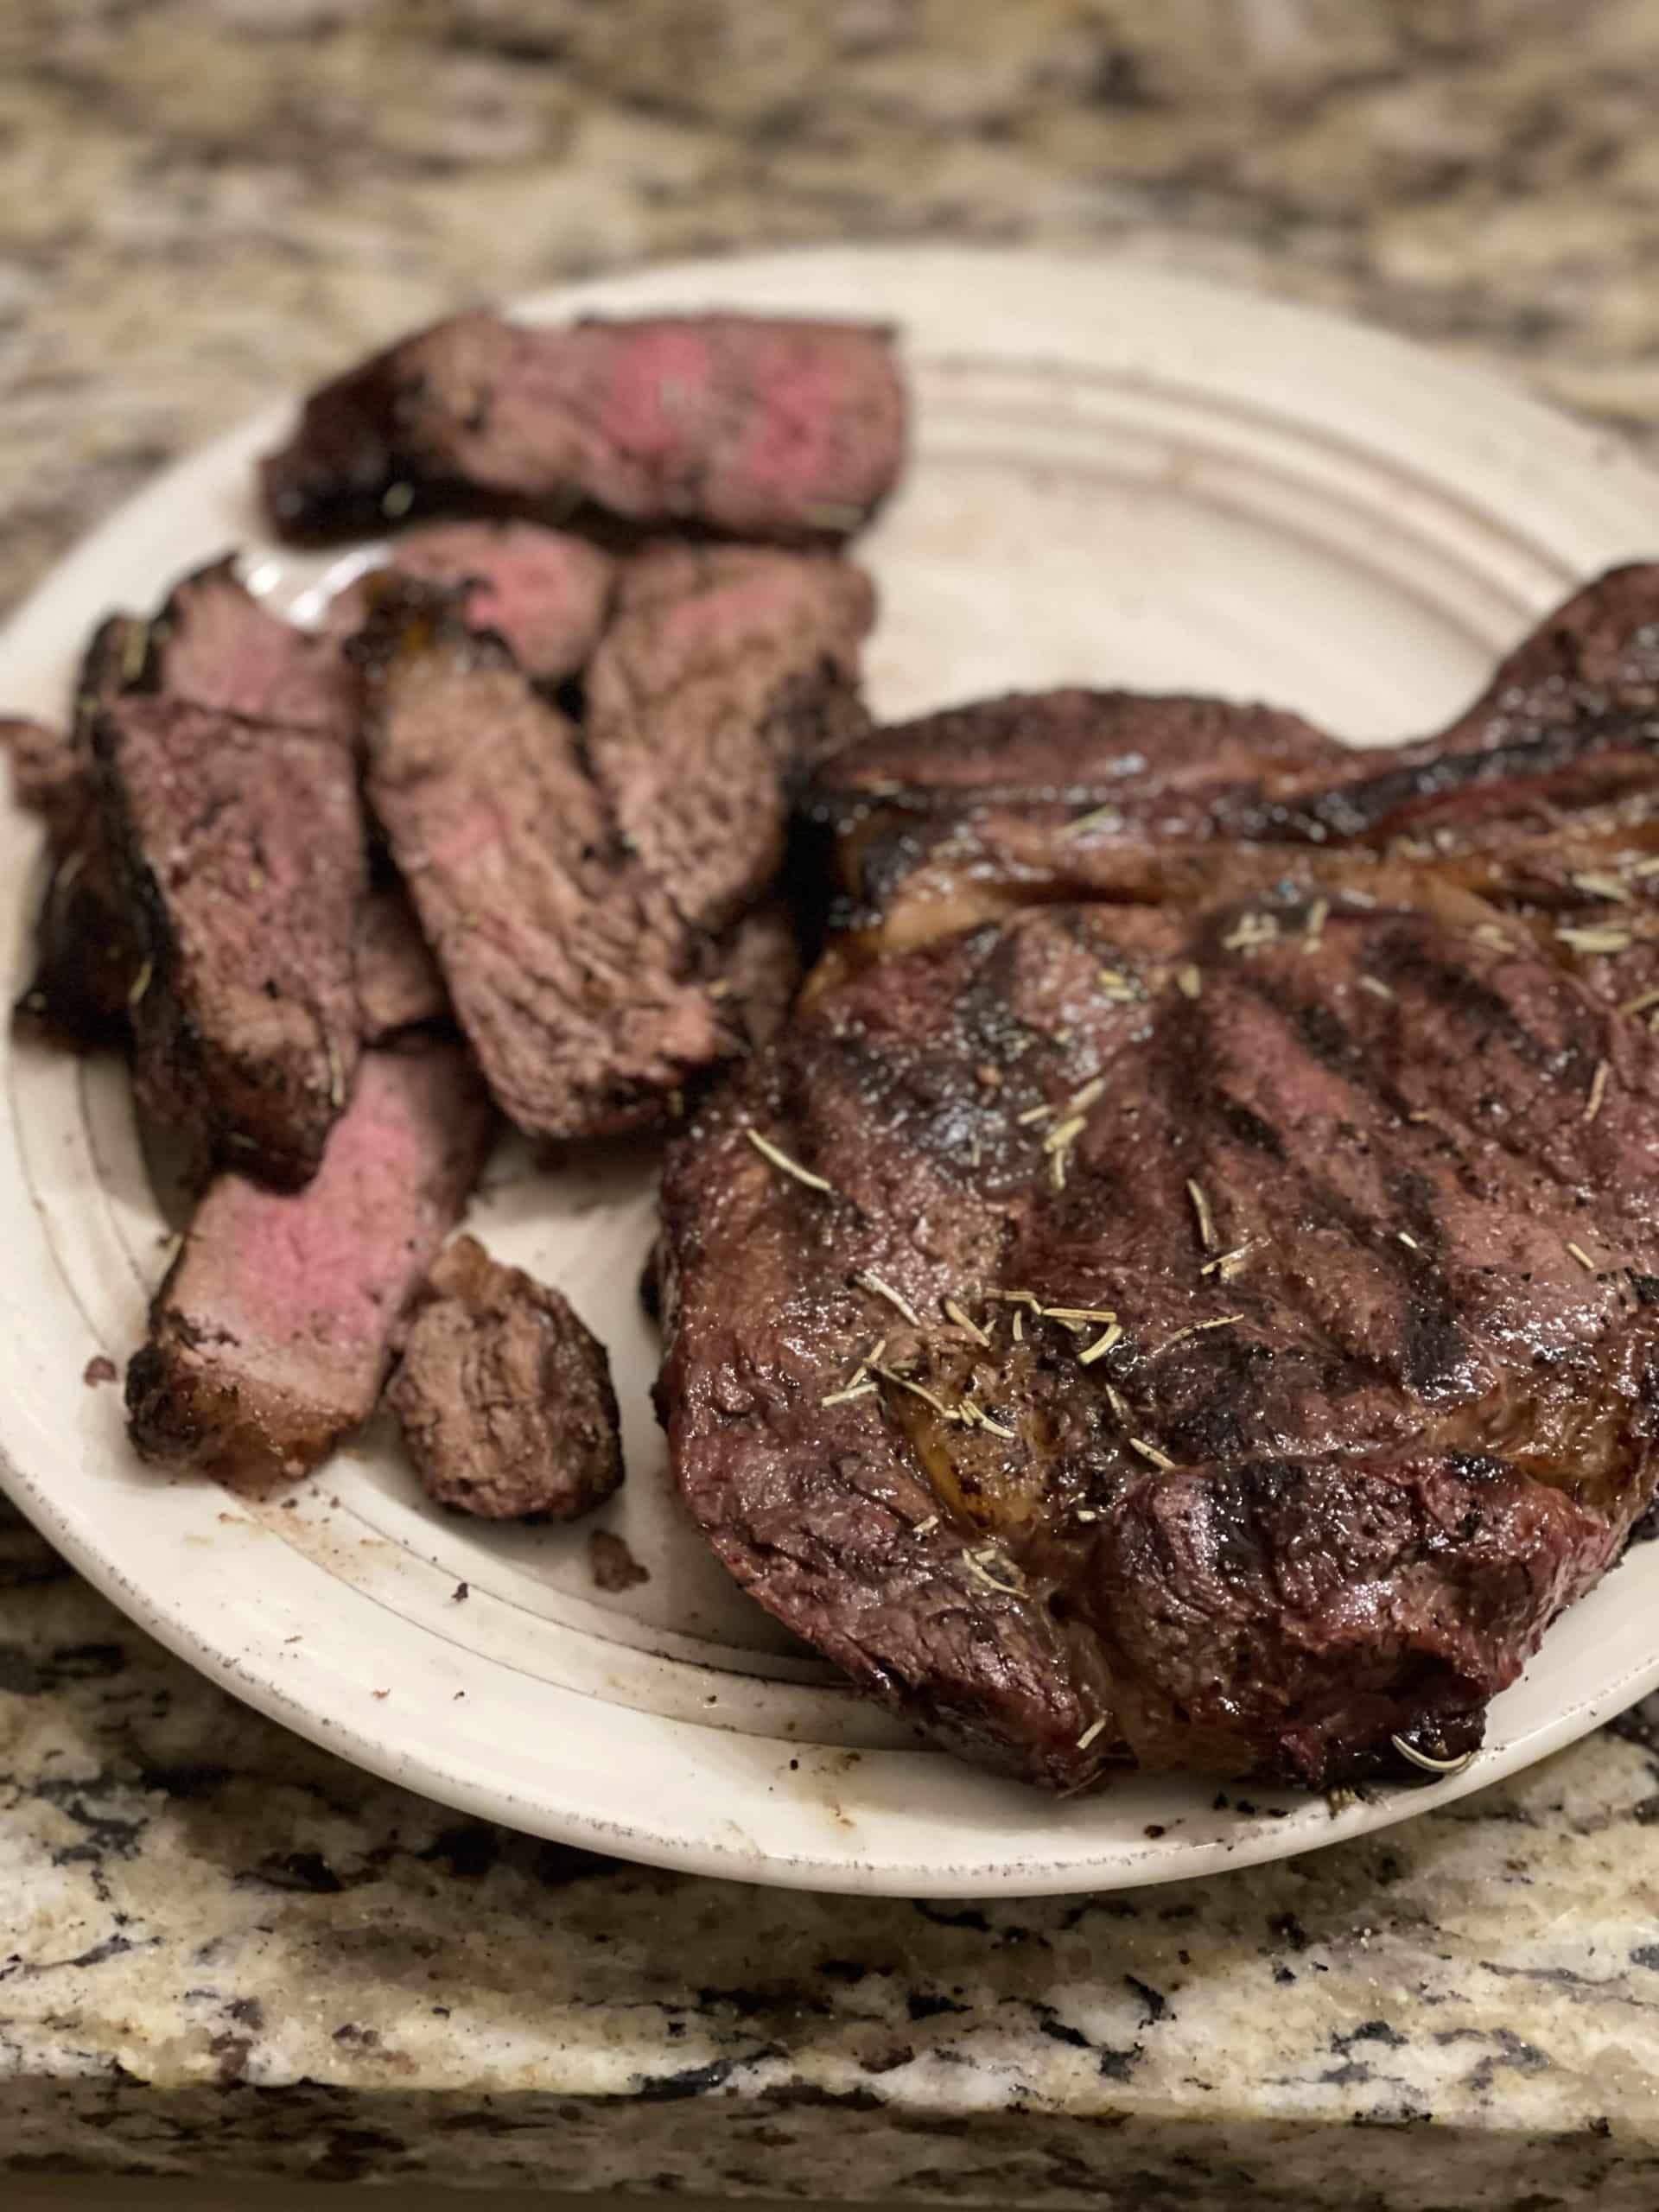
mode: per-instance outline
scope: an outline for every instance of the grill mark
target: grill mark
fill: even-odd
[[[1381,934],[1376,964],[1387,978],[1411,983],[1459,1021],[1460,1026],[1484,1034],[1494,1032],[1524,1065],[1557,1082],[1586,1087],[1596,1061],[1605,1050],[1605,1020],[1593,1016],[1597,1035],[1592,1044],[1573,1038],[1561,1046],[1548,1044],[1529,1029],[1506,999],[1464,964],[1455,964],[1432,956],[1416,936],[1395,929]]]
[[[1535,785],[1586,761],[1626,749],[1643,762],[1659,733],[1650,716],[1627,715],[1601,718],[1586,732],[1582,723],[1559,724],[1478,752],[1432,754],[1405,761],[1381,773],[1288,801],[1262,800],[1228,814],[1224,826],[1241,836],[1265,842],[1325,842],[1362,839],[1394,817],[1402,819],[1507,781]]]
[[[1341,1020],[1323,1002],[1303,1001],[1289,992],[1269,974],[1251,968],[1239,976],[1244,987],[1294,1032],[1313,1058],[1354,1090],[1379,1102],[1401,1118],[1412,1110],[1408,1098],[1392,1081],[1373,1071],[1370,1059]]]
[[[1307,1205],[1355,1244],[1370,1250],[1399,1287],[1400,1374],[1414,1392],[1425,1395],[1452,1376],[1465,1351],[1450,1287],[1433,1253],[1403,1247],[1382,1224],[1352,1207],[1331,1183],[1289,1157],[1280,1133],[1250,1109],[1234,1100],[1235,1116],[1269,1132],[1274,1158],[1287,1168]],[[1370,1091],[1399,1117],[1408,1110],[1408,1103],[1392,1084],[1375,1077],[1351,1033],[1325,1007],[1297,1001],[1266,974],[1251,969],[1238,973],[1238,981],[1305,1045],[1311,1056],[1357,1091]],[[1206,1099],[1196,1081],[1191,1081],[1166,1104],[1185,1112],[1192,1101]],[[1176,1024],[1177,1034],[1201,1030],[1213,1065],[1213,1037],[1207,1021]],[[1416,1175],[1420,1212],[1428,1207],[1428,1185]],[[1434,1246],[1443,1243],[1437,1221],[1430,1211]],[[1375,1371],[1390,1380],[1381,1361],[1371,1361]],[[1319,1332],[1346,1355],[1321,1324]]]

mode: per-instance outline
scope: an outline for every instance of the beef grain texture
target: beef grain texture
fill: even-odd
[[[498,639],[467,630],[430,589],[411,584],[381,602],[359,645],[368,669],[368,794],[486,1082],[505,1114],[532,1135],[560,1141],[626,1131],[658,1123],[683,1084],[737,1048],[738,1039],[698,973],[708,956],[657,880],[618,849],[603,801],[586,772],[574,726],[536,692]]]
[[[584,666],[603,627],[615,581],[616,562],[582,537],[524,522],[470,521],[435,524],[409,531],[389,547],[385,566],[403,575],[456,589],[461,594],[459,611],[469,626],[492,631],[502,638],[527,673],[541,683],[556,683]],[[355,581],[330,601],[324,616],[324,632],[342,642],[364,626],[371,611],[373,579],[385,572],[378,569]]]
[[[790,808],[798,777],[868,725],[857,690],[861,645],[874,617],[874,592],[863,571],[832,556],[748,547],[669,545],[647,551],[624,566],[617,607],[587,674],[585,734],[588,758],[626,846],[664,885],[691,925],[715,931],[726,925],[770,884],[782,865]]]
[[[1514,1677],[1552,1617],[1604,1572],[1654,1490],[1659,1393],[1656,1040],[1433,871],[1305,854],[1268,883],[1139,904],[1039,906],[811,984],[793,1026],[673,1144],[664,1191],[668,1346],[659,1394],[677,1484],[715,1548],[745,1588],[860,1683],[972,1755],[1066,1790],[1126,1760],[1333,1783],[1396,1764],[1390,1735],[1453,1756],[1478,1742],[1486,1700]],[[832,1189],[805,1186],[750,1143],[753,1128]],[[880,1338],[876,1389],[846,1395]]]
[[[363,1039],[367,1043],[382,1043],[408,1030],[427,1026],[450,1016],[447,990],[404,890],[396,886],[371,892],[360,912],[355,943],[355,980]]]
[[[388,512],[426,512],[480,499],[541,505],[560,513],[587,505],[646,528],[696,524],[741,538],[841,537],[864,523],[898,480],[904,459],[906,400],[894,349],[886,332],[865,326],[717,315],[531,329],[478,312],[454,317],[406,338],[312,394],[289,443],[261,465],[265,508],[280,535],[303,540],[377,531]]]
[[[329,1129],[348,1098],[360,1040],[353,948],[366,887],[365,835],[352,753],[334,731],[251,722],[174,697],[119,697],[99,717],[93,736],[106,835],[116,857],[141,965],[131,993],[136,1090],[144,1108],[166,1126],[189,1131],[207,1152],[278,1183],[301,1183],[315,1170]]]
[[[559,1293],[494,1260],[471,1236],[461,1236],[441,1254],[423,1287],[386,1398],[426,1493],[442,1506],[488,1519],[574,1520],[601,1503],[619,1488],[623,1476],[618,1411],[606,1351]]]
[[[353,738],[359,711],[359,680],[334,639],[302,631],[264,608],[241,581],[230,556],[181,578],[149,626],[143,671],[133,687],[216,706],[248,719],[330,729],[348,743]]]
[[[349,1108],[331,1133],[317,1175],[299,1192],[276,1192],[236,1173],[219,1175],[201,1198],[179,1255],[154,1300],[149,1340],[128,1364],[126,1395],[133,1441],[144,1458],[255,1489],[308,1471],[374,1409],[390,1361],[392,1332],[459,1211],[479,1167],[490,1123],[486,1106],[462,1052],[450,1044],[365,1054]]]

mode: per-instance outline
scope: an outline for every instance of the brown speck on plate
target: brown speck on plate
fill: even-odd
[[[115,1382],[119,1380],[119,1370],[115,1363],[105,1354],[99,1353],[89,1358],[83,1370],[83,1381],[89,1388]]]
[[[452,1602],[463,1603],[468,1599],[470,1593],[469,1584],[462,1580],[457,1583],[452,1593]]]
[[[649,1571],[638,1561],[623,1539],[609,1531],[597,1529],[590,1535],[588,1546],[590,1573],[597,1588],[615,1594],[649,1580]]]

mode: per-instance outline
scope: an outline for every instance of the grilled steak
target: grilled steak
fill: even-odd
[[[319,390],[307,401],[293,440],[262,464],[264,504],[278,533],[299,540],[375,531],[387,518],[482,499],[540,504],[560,514],[586,504],[646,527],[695,523],[751,539],[844,534],[861,524],[892,487],[902,467],[906,404],[891,340],[874,327],[720,315],[530,328],[479,312],[454,317],[407,338]]]
[[[528,674],[542,682],[558,682],[584,665],[601,630],[609,604],[616,565],[612,557],[582,537],[527,523],[451,522],[412,531],[393,542],[385,564],[403,575],[462,590],[460,611],[471,626],[492,630],[504,639]],[[326,634],[344,641],[363,626],[370,614],[372,570],[331,601],[323,621]]]
[[[610,800],[625,844],[664,883],[687,921],[703,928],[721,928],[773,879],[781,862],[795,777],[868,726],[856,689],[860,645],[874,618],[874,594],[864,572],[832,556],[742,547],[667,545],[625,565],[618,607],[587,674],[585,741],[593,771]]]
[[[355,943],[355,980],[363,1039],[369,1043],[383,1042],[404,1031],[445,1019],[451,1012],[442,977],[403,890],[397,887],[372,891],[360,910]]]
[[[499,639],[466,629],[432,589],[410,583],[381,601],[359,645],[368,670],[368,793],[486,1079],[503,1110],[532,1135],[563,1140],[651,1126],[691,1076],[734,1049],[736,1039],[697,972],[705,955],[654,878],[619,851],[601,796],[586,773],[574,726],[535,691]]]
[[[461,1236],[440,1255],[423,1286],[387,1396],[416,1470],[429,1495],[444,1506],[489,1519],[575,1519],[612,1496],[623,1478],[618,1411],[605,1350],[558,1293],[493,1260],[471,1236]]]
[[[1655,1039],[1604,1004],[1489,905],[1418,867],[1300,853],[1230,887],[1218,854],[1208,887],[1115,904],[1041,906],[817,982],[791,1028],[673,1145],[664,1193],[669,1336],[660,1399],[678,1485],[719,1555],[752,1594],[868,1688],[975,1756],[1065,1790],[1126,1758],[1334,1783],[1389,1764],[1395,1733],[1440,1757],[1478,1743],[1486,1700],[1514,1676],[1551,1618],[1605,1570],[1654,1489],[1659,1395],[1659,1117]]]
[[[365,834],[352,753],[333,731],[255,722],[175,697],[121,696],[100,715],[92,735],[105,823],[142,962],[131,992],[136,1086],[142,1103],[163,1124],[192,1132],[206,1151],[277,1183],[300,1183],[315,1170],[329,1129],[347,1098],[359,1046],[353,945],[366,884]]]
[[[238,1173],[222,1173],[202,1197],[179,1256],[155,1299],[149,1341],[129,1363],[126,1394],[134,1443],[145,1457],[253,1487],[306,1472],[373,1410],[390,1361],[392,1334],[428,1264],[459,1213],[480,1160],[489,1119],[474,1077],[453,1045],[366,1054],[347,1111],[333,1129],[317,1175],[298,1193],[276,1192]]]

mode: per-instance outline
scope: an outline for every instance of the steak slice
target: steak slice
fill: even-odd
[[[481,1159],[490,1119],[476,1080],[457,1046],[431,1044],[365,1054],[348,1109],[332,1130],[318,1173],[300,1192],[276,1192],[236,1173],[221,1173],[207,1190],[152,1310],[149,1340],[129,1363],[125,1392],[134,1442],[144,1457],[254,1488],[308,1471],[374,1409],[390,1361],[392,1335],[412,1294],[460,1211]]]
[[[405,338],[311,395],[291,442],[261,464],[265,507],[279,535],[301,540],[366,533],[392,518],[479,499],[540,503],[561,514],[587,504],[647,528],[693,523],[743,538],[842,536],[862,524],[894,485],[903,463],[904,391],[890,334],[871,326],[719,315],[532,328],[476,312],[454,317]]]
[[[382,598],[359,645],[368,672],[368,794],[483,1074],[503,1111],[531,1135],[562,1141],[654,1125],[690,1077],[735,1049],[736,1039],[696,971],[704,953],[655,879],[619,851],[602,800],[585,771],[575,727],[535,691],[499,639],[466,629],[432,588],[410,583]]]
[[[18,726],[10,741],[17,797],[44,817],[50,846],[50,872],[37,925],[38,969],[22,1002],[24,1010],[67,1045],[88,1046],[118,1041],[127,1032],[128,998],[142,962],[97,791],[91,735],[99,715],[117,698],[131,691],[175,694],[253,718],[324,727],[350,735],[357,718],[357,678],[333,644],[313,639],[263,608],[239,580],[227,557],[181,579],[155,620],[118,613],[99,625],[82,664],[67,732],[59,739],[35,724],[31,737]]]
[[[860,646],[874,620],[874,591],[864,572],[833,556],[748,547],[670,545],[648,551],[624,567],[618,608],[587,674],[585,736],[591,768],[610,801],[624,843],[664,883],[686,919],[699,928],[721,928],[772,881],[780,866],[797,775],[868,726],[857,691]]]
[[[439,1255],[421,1292],[387,1396],[423,1487],[441,1505],[488,1519],[574,1520],[601,1503],[619,1488],[623,1474],[618,1411],[606,1351],[560,1294],[491,1257],[474,1238],[462,1236]]]
[[[92,736],[108,839],[117,857],[141,963],[131,996],[137,1095],[158,1122],[192,1133],[206,1151],[276,1183],[301,1183],[316,1170],[329,1128],[346,1102],[359,1048],[353,945],[367,884],[365,832],[352,753],[333,732],[253,722],[175,697],[124,696],[101,715]]]
[[[505,641],[527,673],[540,682],[558,682],[584,666],[603,627],[615,580],[616,564],[612,556],[582,537],[525,522],[461,521],[409,531],[391,545],[385,565],[404,575],[461,590],[459,611],[470,626],[493,631]],[[372,582],[382,569],[354,580],[330,602],[324,617],[324,633],[342,642],[365,626],[372,609]]]
[[[1597,1000],[1486,905],[1420,868],[1282,855],[1271,882],[1158,903],[1038,906],[818,983],[779,1042],[708,1104],[671,1149],[664,1192],[669,1339],[659,1396],[678,1486],[717,1553],[751,1594],[870,1690],[967,1751],[1055,1789],[1074,1789],[1123,1760],[1338,1783],[1389,1765],[1395,1734],[1448,1758],[1478,1742],[1486,1700],[1514,1677],[1549,1620],[1606,1568],[1654,1489],[1659,1388],[1658,1040]]]
[[[355,941],[355,980],[363,1039],[368,1043],[384,1042],[402,1032],[443,1020],[452,1013],[443,982],[403,888],[398,887],[372,891],[360,910]]]

